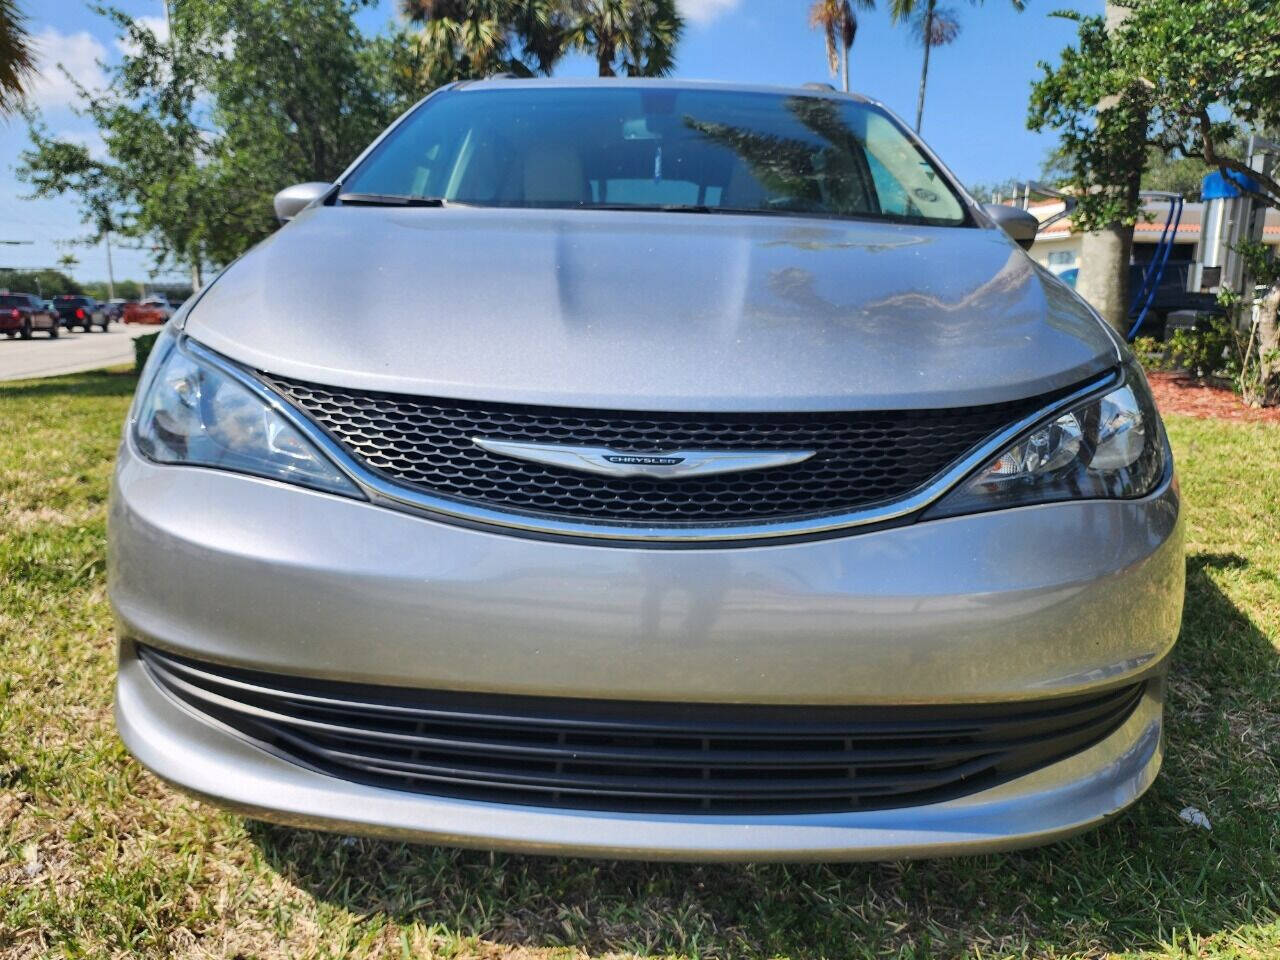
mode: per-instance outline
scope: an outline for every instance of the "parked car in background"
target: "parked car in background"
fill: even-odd
[[[121,637],[115,719],[126,746],[167,781],[267,820],[490,848],[663,859],[874,859],[971,853],[1049,842],[1113,817],[1149,788],[1162,762],[1165,675],[1180,623],[1185,571],[1180,497],[1168,441],[1141,368],[1098,315],[1026,255],[1039,223],[1023,210],[978,204],[902,122],[875,101],[833,91],[611,78],[606,81],[487,80],[442,88],[413,109],[338,179],[286,188],[275,199],[284,226],[225,270],[156,340],[119,446],[109,513],[109,590]]]
[[[103,305],[104,310],[112,322],[118,322],[122,321],[124,309],[127,303],[130,302],[123,298],[112,298]]]
[[[85,332],[90,332],[93,326],[98,326],[104,332],[109,328],[110,318],[103,305],[91,297],[80,295],[60,295],[54,298],[55,307],[63,325],[69,329],[79,327]]]
[[[138,303],[131,303],[126,305],[123,316],[123,322],[127,324],[138,324],[163,325],[173,314],[173,309],[164,298],[148,298]]]
[[[51,338],[57,338],[60,333],[60,324],[57,315],[46,307],[45,302],[36,296],[25,293],[4,292],[0,294],[0,331],[6,333],[9,338],[20,337],[28,340],[36,329],[47,332]]]
[[[1141,325],[1134,335],[1166,339],[1169,317],[1176,312],[1193,311],[1198,314],[1226,315],[1226,309],[1219,303],[1216,294],[1188,291],[1190,265],[1186,263],[1170,263],[1166,267],[1151,299]],[[1131,295],[1136,299],[1143,286],[1147,263],[1130,264],[1129,281]],[[1058,278],[1074,290],[1078,281],[1079,267],[1072,267],[1057,273]],[[1144,302],[1136,302],[1130,314],[1130,323],[1137,320],[1144,306]]]

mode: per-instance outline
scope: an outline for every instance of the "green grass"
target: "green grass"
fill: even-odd
[[[0,387],[0,957],[421,957],[570,958],[611,954],[689,957],[1280,957],[1280,428],[1175,419],[1170,424],[1189,512],[1187,614],[1172,672],[1168,760],[1156,786],[1132,811],[1101,829],[1037,851],[935,862],[823,866],[679,866],[507,856],[353,839],[253,823],[179,795],[140,769],[114,736],[110,711],[113,658],[112,622],[104,591],[104,511],[110,464],[134,379],[100,373]],[[1205,811],[1213,823],[1210,833],[1180,821],[1178,811],[1189,804]]]

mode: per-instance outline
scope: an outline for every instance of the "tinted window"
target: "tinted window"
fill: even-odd
[[[27,307],[31,305],[27,297],[18,295],[0,295],[0,307],[12,308],[15,307]]]
[[[450,91],[428,101],[401,125],[344,183],[343,192],[438,197],[460,203],[494,206],[571,208],[694,205],[733,211],[827,215],[957,225],[967,222],[964,209],[955,191],[891,117],[874,106],[839,98],[728,91],[649,88],[533,88],[514,85],[509,88]]]

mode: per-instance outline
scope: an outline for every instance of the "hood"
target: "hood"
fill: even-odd
[[[1040,269],[999,230],[777,217],[636,212],[344,207],[318,207],[309,210],[224,271],[189,313],[185,330],[205,345],[259,370],[323,384],[461,399],[639,410],[726,411],[940,408],[1020,399],[1068,386],[1117,363],[1117,342],[1075,295]]]

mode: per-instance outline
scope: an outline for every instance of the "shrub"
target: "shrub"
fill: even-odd
[[[1154,337],[1139,337],[1134,340],[1132,347],[1136,357],[1146,371],[1156,371],[1165,370],[1169,367],[1164,344]]]
[[[160,333],[153,333],[140,336],[133,341],[135,354],[135,372],[140,374]]]
[[[1221,317],[1200,317],[1192,329],[1175,329],[1167,342],[1166,357],[1174,367],[1184,369],[1198,377],[1219,376],[1234,379],[1239,366],[1236,354],[1236,337],[1230,323]]]

